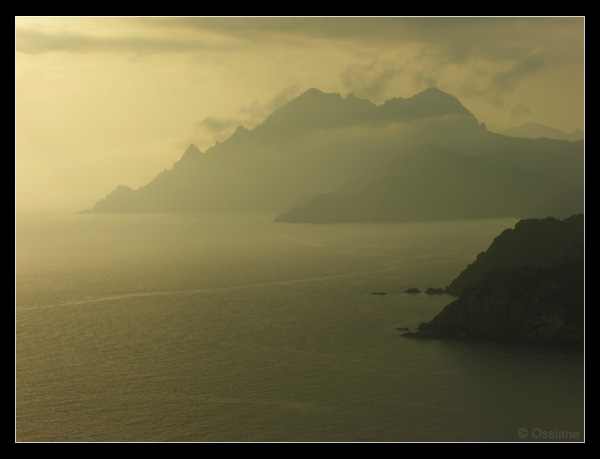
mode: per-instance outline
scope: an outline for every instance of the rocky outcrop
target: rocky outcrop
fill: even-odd
[[[584,225],[583,216],[577,215],[562,221],[551,219],[518,222],[514,230],[506,230],[492,244],[488,250],[482,254],[447,288],[447,292],[459,295],[457,299],[444,308],[432,321],[421,324],[416,331],[404,335],[417,338],[484,340],[500,340],[550,344],[582,345],[584,341]]]
[[[506,271],[534,266],[554,266],[571,261],[582,261],[584,246],[584,215],[580,214],[561,220],[552,217],[540,219],[528,219],[519,221],[513,229],[507,229],[494,239],[488,250],[479,254],[474,262],[467,267],[450,285],[446,287],[446,292],[455,296],[461,296],[466,289],[479,283],[489,273],[493,271]]]

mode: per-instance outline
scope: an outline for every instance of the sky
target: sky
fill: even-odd
[[[532,121],[569,132],[584,128],[585,17],[294,17],[15,17],[15,211],[77,211],[88,209],[121,184],[135,189],[149,182],[164,169],[170,169],[191,143],[204,151],[217,142],[225,140],[240,124],[250,129],[262,122],[272,111],[310,88],[368,99],[377,104],[394,97],[407,98],[432,86],[456,96],[490,130],[497,132]]]

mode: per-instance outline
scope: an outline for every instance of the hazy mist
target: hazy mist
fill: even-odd
[[[251,130],[279,107],[312,87],[328,93],[351,94],[378,104],[397,97],[406,98],[433,86],[455,96],[490,130],[497,132],[532,121],[570,133],[584,128],[584,18],[323,18],[303,17],[261,18],[15,17],[15,113],[16,207],[20,210],[66,209],[75,211],[86,208],[121,184],[138,189],[178,161],[190,143],[203,151],[229,137],[240,124]]]
[[[28,442],[472,442],[585,441],[585,204],[584,17],[15,17],[15,441]]]

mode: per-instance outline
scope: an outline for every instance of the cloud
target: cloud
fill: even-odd
[[[300,85],[296,83],[286,87],[277,94],[271,99],[266,102],[261,103],[255,100],[250,106],[241,108],[240,112],[249,124],[254,124],[262,121],[275,110],[299,95],[300,91]]]
[[[300,91],[300,84],[294,84],[286,87],[270,99],[265,102],[261,102],[255,101],[248,106],[240,108],[238,117],[220,117],[209,116],[196,123],[191,136],[191,141],[205,148],[216,141],[223,141],[233,133],[238,126],[244,126],[250,129],[263,122],[265,118],[278,108],[284,105],[298,95]]]
[[[211,116],[205,118],[201,121],[195,124],[195,131],[202,129],[207,130],[211,135],[219,136],[225,132],[230,131],[239,125],[239,120],[231,118],[225,119],[221,119]]]
[[[519,83],[524,78],[530,76],[545,68],[549,65],[549,60],[541,53],[534,53],[519,61],[512,65],[509,69],[496,72],[495,74],[491,75],[489,88],[491,91],[498,92],[512,91]]]
[[[376,56],[370,63],[362,64],[353,63],[348,65],[343,71],[340,76],[342,84],[348,91],[358,97],[362,97],[372,99],[377,99],[383,96],[390,85],[402,72],[402,70],[397,63],[388,61],[380,61]]]
[[[260,42],[271,40],[275,37],[280,39],[301,40],[321,39],[334,40],[354,39],[358,36],[362,40],[374,40],[390,39],[400,31],[398,25],[402,18],[375,17],[181,17],[177,18],[153,18],[149,19],[153,24],[169,29],[185,28],[189,30],[202,31],[209,31],[229,36]]]
[[[513,121],[517,121],[522,118],[531,116],[533,113],[530,107],[526,105],[521,103],[514,106],[511,110],[509,115],[511,120]]]
[[[549,74],[554,69],[577,58],[553,50],[547,51],[533,52],[513,63],[507,68],[496,71],[487,76],[487,86],[481,91],[482,95],[490,98],[498,106],[503,105],[506,99],[521,85],[526,81],[541,73]]]
[[[319,43],[324,40],[372,49],[382,46],[396,46],[401,43],[418,43],[439,48],[446,58],[460,63],[476,57],[493,60],[522,57],[541,43],[553,43],[553,47],[581,46],[583,18],[455,17],[158,17],[70,18],[63,18],[54,34],[38,24],[53,24],[46,18],[20,21],[16,30],[17,46],[23,52],[43,52],[55,49],[63,50],[136,49],[166,51],[188,51],[197,47],[218,51],[247,44],[275,45],[282,39],[286,44]],[[103,28],[112,30],[113,35],[96,33]]]
[[[35,55],[57,52],[77,54],[99,52],[124,53],[132,53],[137,55],[152,54],[202,52],[220,53],[229,52],[240,49],[241,44],[222,40],[212,40],[207,37],[195,36],[176,36],[141,34],[134,32],[124,33],[108,36],[89,32],[85,33],[61,29],[51,31],[43,28],[17,27],[15,31],[15,50],[19,53]]]

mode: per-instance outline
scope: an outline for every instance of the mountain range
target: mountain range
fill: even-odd
[[[580,129],[575,130],[574,132],[570,133],[533,122],[529,122],[520,126],[507,129],[501,132],[502,134],[515,137],[536,138],[546,138],[576,141],[584,139],[584,132]]]
[[[311,89],[276,110],[261,124],[250,130],[241,126],[227,139],[202,152],[191,144],[174,165],[137,190],[121,185],[94,206],[89,212],[98,213],[136,212],[269,211],[281,222],[396,221],[509,216],[537,216],[535,212],[580,212],[583,208],[584,168],[584,143],[546,138],[529,139],[490,132],[457,98],[436,88],[430,88],[409,98],[393,98],[380,105],[350,95],[346,97]]]
[[[434,144],[423,144],[406,151],[384,165],[367,173],[332,193],[323,194],[316,197],[306,205],[297,207],[278,216],[276,220],[282,222],[345,222],[438,220],[530,215],[547,212],[571,215],[577,211],[583,212],[583,188],[575,186],[577,179],[575,169],[570,175],[566,170],[571,165],[571,161],[565,161],[565,170],[559,177],[540,169],[532,170],[527,167],[528,158],[526,152],[506,162],[507,156],[494,154],[471,156],[457,153]],[[564,210],[551,202],[542,208],[558,190],[569,190],[560,193],[567,196]],[[557,164],[568,155],[560,155],[553,160]]]

